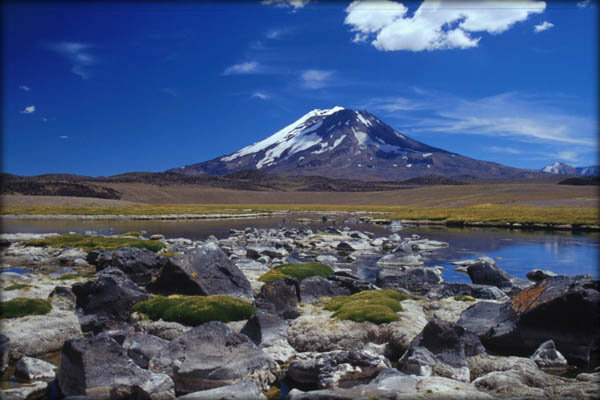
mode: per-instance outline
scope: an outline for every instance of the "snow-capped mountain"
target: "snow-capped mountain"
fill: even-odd
[[[555,162],[555,163],[544,167],[540,170],[543,172],[559,175],[571,175],[592,176],[596,176],[600,175],[600,166],[579,167],[575,167],[559,162]]]
[[[395,130],[367,111],[357,111],[336,106],[330,109],[316,109],[309,112],[296,121],[263,140],[245,147],[231,154],[207,161],[174,169],[170,171],[188,174],[203,174],[223,175],[233,172],[246,169],[290,175],[316,175],[329,177],[368,180],[401,180],[419,176],[435,174],[456,177],[506,177],[535,176],[538,172],[507,167],[496,163],[480,161],[425,144],[410,138]]]

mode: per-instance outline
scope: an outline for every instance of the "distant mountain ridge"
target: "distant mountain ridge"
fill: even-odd
[[[555,162],[555,163],[544,167],[540,170],[543,172],[559,175],[589,176],[600,176],[600,166],[578,167],[574,167],[564,163],[559,162]]]
[[[543,175],[538,171],[513,168],[496,163],[477,160],[428,145],[408,137],[389,126],[367,111],[356,111],[336,106],[330,109],[316,109],[309,112],[296,121],[263,140],[247,146],[233,153],[211,160],[168,170],[187,175],[209,174],[214,175],[223,175],[242,170],[256,170],[284,175],[302,175],[321,176],[337,179],[352,179],[368,181],[398,181],[430,175],[437,175],[460,179],[481,178],[531,178]]]

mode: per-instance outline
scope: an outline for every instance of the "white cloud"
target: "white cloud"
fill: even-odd
[[[228,67],[224,70],[223,75],[251,74],[260,72],[260,66],[257,62],[251,61],[253,62],[246,62],[238,64],[233,65]]]
[[[577,7],[580,8],[585,8],[590,4],[590,0],[585,0],[577,2]]]
[[[62,135],[64,136],[59,136],[59,139],[61,139],[65,140],[71,138],[68,136]]]
[[[25,85],[21,85],[20,87],[19,85],[19,88],[27,92],[28,92],[32,89],[30,87]]]
[[[41,118],[42,122],[46,122],[49,120],[45,117],[43,117]]]
[[[264,92],[260,91],[256,91],[250,96],[253,98],[257,98],[263,100],[267,100],[271,98],[272,96]]]
[[[401,111],[412,111],[426,108],[427,106],[418,100],[398,96],[396,97],[392,97],[376,98],[372,99],[367,103],[361,106],[360,108],[374,111],[392,112]],[[418,94],[422,94],[425,92],[417,93]]]
[[[334,71],[318,70],[313,70],[307,70],[302,73],[301,76],[305,87],[312,89],[316,89],[321,88],[327,85],[333,75]]]
[[[302,8],[307,5],[310,1],[311,0],[263,0],[261,4],[269,5],[273,5],[277,7],[291,7],[295,10],[301,8]]]
[[[521,154],[522,152],[521,150],[510,147],[502,147],[492,146],[487,148],[488,151],[499,153],[517,154]]]
[[[356,0],[347,7],[345,24],[351,25],[352,31],[356,33],[353,41],[364,41],[371,40],[371,44],[379,50],[388,51],[408,50],[413,51],[436,50],[457,48],[462,49],[477,47],[481,37],[472,37],[472,32],[487,32],[491,34],[499,34],[509,29],[513,24],[526,20],[530,14],[543,12],[546,6],[544,1],[527,0],[515,1],[449,1],[425,0],[411,17],[406,15],[407,9],[403,4],[387,0],[378,1]]]
[[[291,33],[293,29],[291,28],[281,28],[279,29],[273,29],[268,31],[265,36],[269,39],[274,40],[278,40],[287,35]]]
[[[560,151],[556,156],[557,159],[569,162],[576,162],[579,160],[579,156],[577,152],[573,151]]]
[[[90,53],[89,49],[94,47],[93,45],[85,43],[75,42],[56,42],[58,43],[53,43],[46,46],[47,48],[60,54],[66,57],[71,61],[72,65],[71,71],[83,79],[88,79],[90,75],[89,67],[93,66],[98,62],[97,58]]]
[[[554,27],[554,24],[551,23],[547,21],[545,21],[541,24],[537,25],[534,26],[534,30],[536,33],[544,31]]]
[[[34,105],[29,106],[25,107],[23,111],[20,112],[23,114],[30,114],[34,113],[36,109]]]

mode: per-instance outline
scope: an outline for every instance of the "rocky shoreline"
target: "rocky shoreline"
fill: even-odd
[[[472,283],[447,283],[442,280],[441,267],[425,267],[423,254],[445,248],[449,244],[398,232],[378,237],[369,232],[331,226],[318,231],[307,228],[232,229],[227,238],[196,241],[184,238],[168,239],[159,234],[139,240],[161,244],[161,251],[130,247],[104,250],[32,246],[27,240],[53,238],[57,234],[2,234],[0,282],[3,316],[8,302],[19,299],[42,300],[51,306],[47,313],[3,319],[0,340],[0,359],[3,372],[2,398],[153,399],[323,399],[556,398],[595,399],[599,388],[600,282],[588,275],[558,276],[549,271],[533,270],[525,280],[511,276],[486,257],[458,262],[456,268],[470,276]],[[188,311],[175,304],[175,312],[157,320],[138,310],[139,304],[152,300],[177,302],[197,299],[228,299],[248,305],[253,312],[224,322],[208,317],[207,322],[191,324],[174,321]],[[331,307],[332,299],[348,299],[382,292],[395,293],[401,305],[388,322],[343,318]],[[296,277],[281,275],[285,266],[316,262],[329,272]],[[377,271],[365,271],[360,260],[377,257]],[[360,311],[367,315],[370,306],[360,300]],[[225,310],[216,317],[224,321]]]
[[[419,226],[434,226],[478,228],[502,228],[511,230],[560,231],[587,232],[600,232],[600,225],[540,223],[500,223],[476,221],[455,221],[433,220],[409,220],[405,219],[395,220],[380,218],[387,213],[381,212],[309,211],[299,213],[302,214],[331,217],[350,216],[358,217],[362,222],[366,222],[386,225],[396,223]],[[2,219],[10,221],[29,220],[123,220],[141,221],[164,220],[211,220],[234,219],[252,219],[264,217],[272,217],[299,214],[295,211],[273,211],[267,212],[232,214],[169,214],[147,215],[114,215],[110,214],[96,215],[44,215],[10,214],[2,215]]]

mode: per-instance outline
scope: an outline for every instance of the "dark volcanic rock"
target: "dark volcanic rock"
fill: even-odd
[[[490,285],[495,286],[503,290],[514,292],[529,286],[530,284],[528,281],[515,277],[507,273],[497,266],[491,258],[487,257],[482,257],[475,262],[467,266],[466,270],[470,278],[474,284]]]
[[[138,365],[143,368],[147,369],[150,359],[166,346],[170,342],[155,336],[140,332],[128,336],[124,339],[123,348],[127,351],[127,355]]]
[[[349,296],[352,292],[340,282],[334,280],[330,280],[324,277],[318,276],[313,276],[303,280],[300,284],[300,294],[303,303],[311,303],[322,297]]]
[[[526,356],[532,354],[540,344],[550,339],[554,340],[557,349],[563,354],[570,364],[585,366],[597,366],[600,341],[600,282],[587,275],[580,275],[574,277],[560,276],[548,278],[541,282],[522,291],[509,302],[501,304],[481,302],[465,310],[459,319],[458,324],[478,334],[485,347],[500,354]]]
[[[106,268],[111,267],[118,268],[124,272],[135,282],[140,285],[146,285],[150,283],[153,276],[165,262],[164,258],[158,256],[150,250],[130,247],[125,247],[112,251],[95,250],[88,253],[88,262],[96,267],[96,271],[100,271]]]
[[[484,299],[505,301],[508,300],[508,296],[498,288],[494,286],[463,283],[444,283],[440,285],[432,287],[427,294],[427,298],[434,300],[456,296],[470,296],[475,298]]]
[[[259,310],[251,316],[240,332],[241,333],[246,335],[258,346],[263,345],[268,346],[279,339],[283,339],[287,340],[287,333],[288,325],[285,320],[276,315]]]
[[[529,280],[536,283],[540,282],[545,279],[549,277],[553,277],[557,276],[557,274],[551,271],[547,270],[533,269],[535,270],[528,271],[526,275]]]
[[[213,295],[220,294],[252,299],[252,290],[249,282],[240,270],[234,265],[216,243],[208,243],[186,251],[183,255],[170,258],[165,266],[160,269],[151,287],[163,293],[169,294],[204,295]]]
[[[410,267],[403,270],[389,269],[385,269],[380,272],[376,281],[377,286],[387,289],[406,289],[410,291],[422,291],[427,290],[433,285],[437,285],[443,282],[441,272],[438,268],[432,267]]]
[[[276,379],[269,370],[276,367],[276,363],[261,350],[245,335],[236,333],[223,323],[217,321],[213,321],[198,326],[175,339],[151,359],[149,366],[151,371],[166,373],[174,379],[177,393],[189,393],[228,385],[245,380],[253,381],[265,392],[268,388],[269,384]]]
[[[2,372],[8,367],[8,363],[10,358],[10,339],[6,335],[0,334],[0,372]]]
[[[90,280],[84,283],[78,283],[72,286],[73,291],[77,297],[77,307],[81,307],[86,314],[95,314],[100,319],[110,319],[118,321],[127,321],[131,313],[131,307],[136,303],[147,299],[148,295],[145,290],[137,286],[125,273],[118,269],[110,268],[101,272],[95,280]]]
[[[303,360],[296,360],[291,363],[287,371],[287,377],[298,383],[306,385],[317,386],[320,388],[351,387],[362,383],[367,383],[381,371],[390,367],[390,362],[384,357],[371,354],[373,353],[362,351],[332,351],[330,352],[318,354],[316,358]]]
[[[57,375],[58,385],[63,395],[68,396],[86,395],[94,399],[175,399],[174,383],[166,374],[152,373],[137,366],[127,355],[124,349],[115,341],[108,337],[96,337],[91,339],[75,339],[67,341],[63,348],[60,369]]]
[[[266,399],[256,384],[253,382],[244,381],[239,383],[202,391],[195,392],[176,398],[179,400],[245,400]]]
[[[263,310],[280,316],[286,319],[296,318],[300,315],[296,306],[300,300],[300,287],[298,281],[293,278],[285,278],[263,285],[260,292],[256,297],[255,302],[256,307]]]
[[[470,380],[467,357],[473,356],[486,352],[478,336],[451,322],[434,319],[427,324],[423,330],[411,343],[409,348],[399,361],[399,369],[406,373],[424,376],[438,375],[467,382]]]

